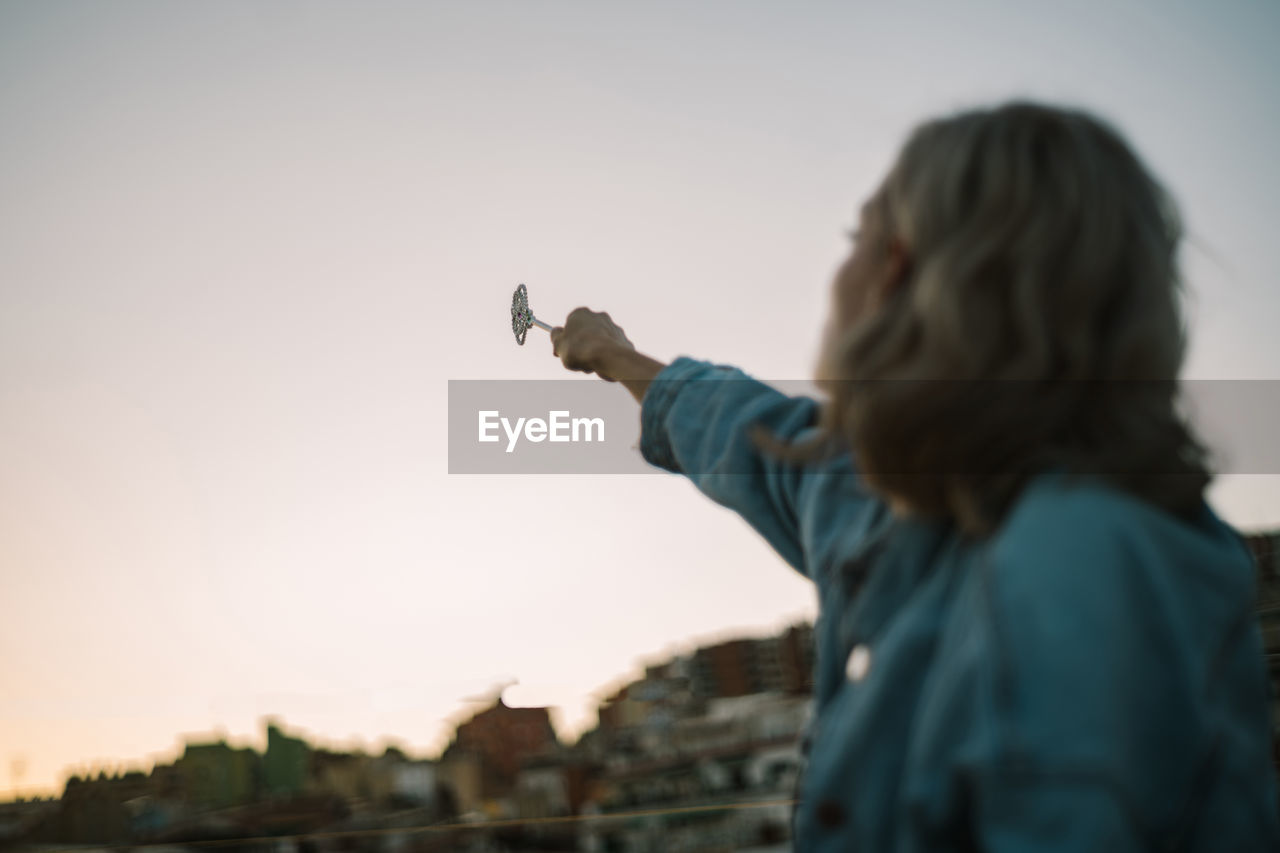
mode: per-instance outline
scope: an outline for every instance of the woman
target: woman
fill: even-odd
[[[929,122],[915,130],[882,185],[863,206],[854,248],[837,275],[817,373],[828,402],[789,398],[735,371],[682,357],[667,366],[639,353],[607,315],[578,308],[551,337],[565,367],[622,382],[641,403],[642,453],[651,463],[688,476],[706,495],[736,510],[818,587],[816,707],[795,824],[797,850],[1027,850],[1280,850],[1264,671],[1253,607],[1254,567],[1240,540],[1203,502],[1210,475],[1203,450],[1174,407],[1184,347],[1176,254],[1180,233],[1174,205],[1116,132],[1085,113],[1014,103]]]

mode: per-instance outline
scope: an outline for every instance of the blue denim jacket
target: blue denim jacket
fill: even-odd
[[[860,482],[848,453],[813,466],[795,467],[756,449],[755,426],[790,441],[814,433],[818,403],[786,396],[734,370],[681,357],[659,374],[643,401],[641,452],[650,463],[688,476],[704,494],[741,514],[788,562],[815,583],[819,599],[814,709],[809,756],[795,817],[796,849],[804,851],[1119,851],[1142,850],[1235,851],[1280,850],[1276,784],[1271,759],[1267,684],[1254,608],[1255,578],[1252,561],[1237,535],[1205,506],[1193,525],[1099,483],[1046,475],[1031,482],[994,535],[982,541],[965,540],[947,523],[894,517]]]

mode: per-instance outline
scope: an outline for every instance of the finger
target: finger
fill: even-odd
[[[564,333],[564,328],[561,326],[557,326],[552,328],[549,333],[553,351],[553,355],[558,356],[559,343]]]
[[[590,361],[582,358],[580,353],[571,345],[561,354],[561,361],[567,369],[577,372],[592,373],[594,369]]]

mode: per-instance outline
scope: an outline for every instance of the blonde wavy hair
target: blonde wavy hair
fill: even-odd
[[[996,528],[1030,477],[1049,470],[1096,476],[1173,514],[1194,514],[1211,479],[1204,449],[1179,412],[1177,378],[1186,350],[1177,255],[1182,229],[1174,201],[1114,129],[1082,111],[1019,102],[933,120],[915,129],[871,203],[909,259],[904,281],[875,312],[843,335],[837,349],[838,376],[822,418],[827,434],[844,437],[869,484],[920,514],[953,518],[969,533],[984,535]]]

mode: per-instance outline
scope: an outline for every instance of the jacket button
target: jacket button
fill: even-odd
[[[843,825],[845,820],[845,813],[843,807],[837,802],[833,800],[825,800],[818,803],[815,813],[816,820],[821,826],[831,829],[837,828]]]
[[[859,644],[850,653],[846,666],[846,674],[848,679],[853,682],[859,682],[866,676],[871,664],[871,653],[869,647]]]

